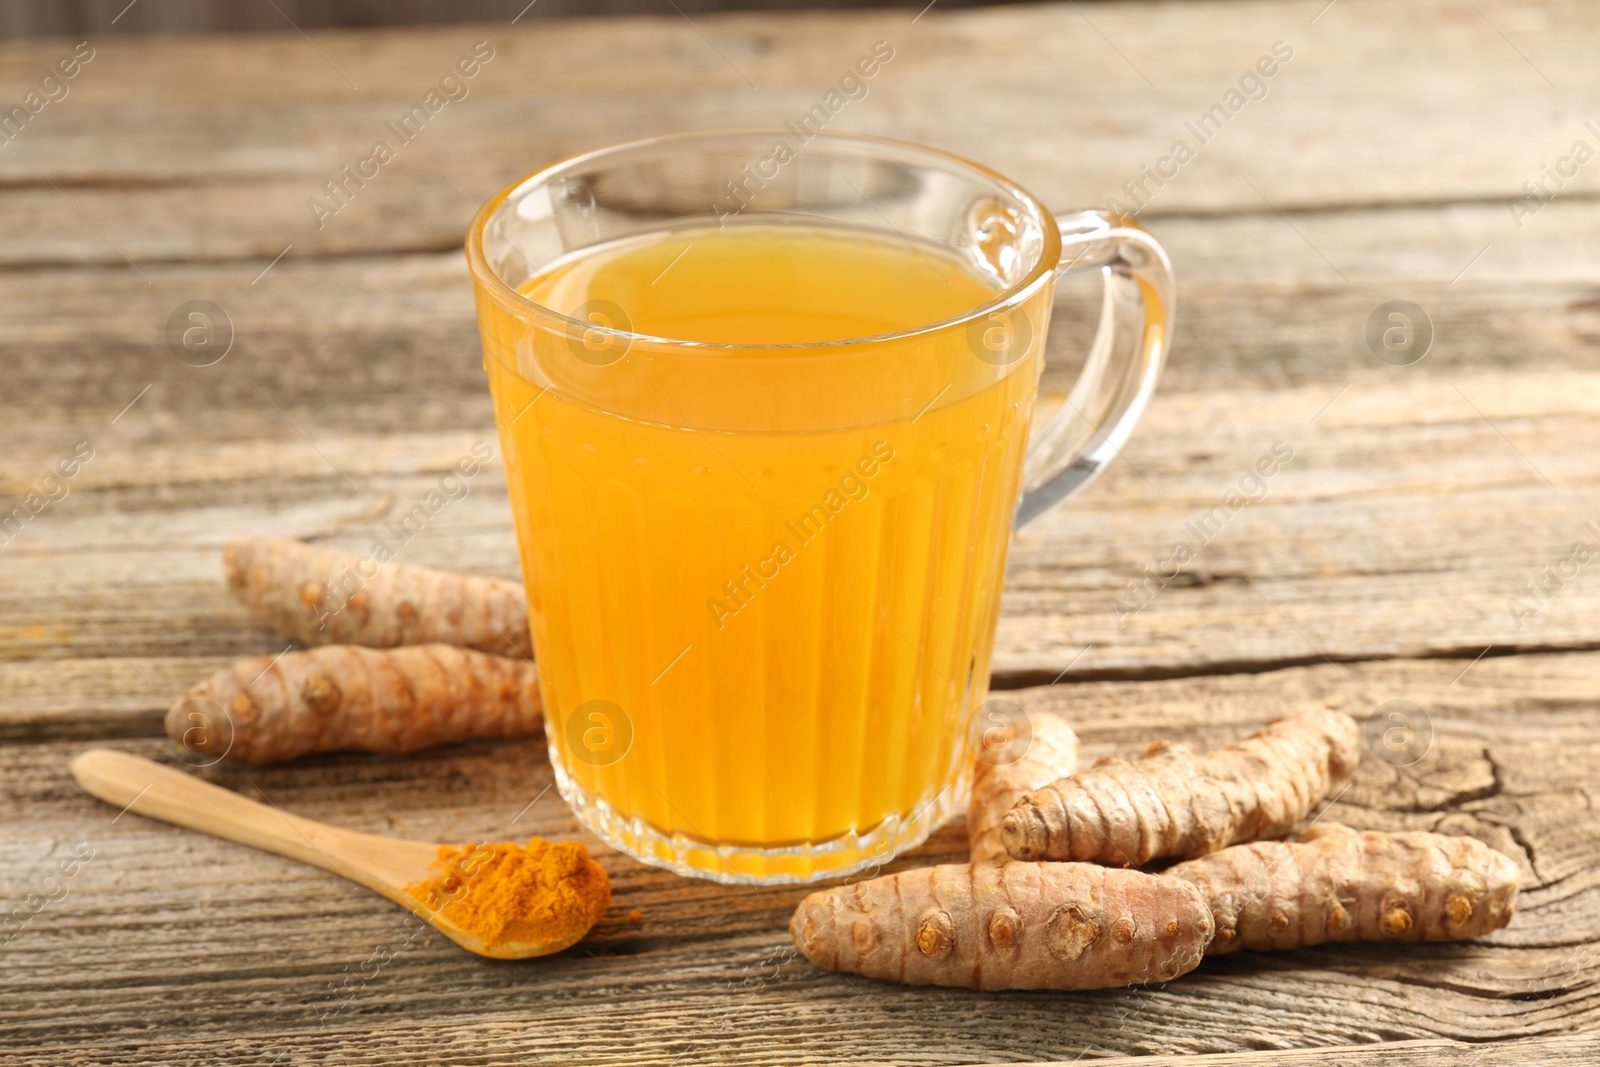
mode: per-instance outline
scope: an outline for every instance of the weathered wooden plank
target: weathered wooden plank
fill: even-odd
[[[98,35],[282,33],[290,24],[305,29],[369,26],[377,16],[362,0],[276,0],[270,5],[240,7],[225,0],[193,0],[179,7],[150,4],[134,7],[108,25],[106,15],[91,5],[72,7],[41,7],[18,0],[0,1],[0,32],[9,37],[93,33]],[[519,13],[497,0],[410,0],[404,8],[382,12],[384,25],[431,25],[481,21],[502,21],[514,14],[526,20],[581,15],[658,15],[660,7],[649,0],[542,0]],[[673,0],[686,15],[727,10],[730,0]],[[795,6],[794,0],[740,0],[737,6],[745,10],[782,9]],[[872,6],[868,0],[821,0],[813,6],[827,8]],[[965,6],[962,0],[945,0],[952,6]]]
[[[123,659],[113,653],[108,657],[71,659],[31,658],[0,665],[0,744],[47,736],[73,740],[159,735],[165,712],[178,695],[204,677],[231,664],[234,656]],[[53,630],[36,636],[67,640],[65,626]]]
[[[1600,1039],[1577,1036],[1533,1039],[1502,1045],[1476,1045],[1449,1041],[1380,1042],[1354,1047],[1264,1051],[1197,1056],[1188,1054],[1106,1058],[1097,1056],[1018,1067],[1064,1067],[1089,1061],[1100,1067],[1263,1067],[1280,1064],[1326,1067],[1543,1067],[1585,1067],[1593,1062]],[[451,1063],[478,1065],[506,1065],[530,1062],[518,1048],[515,1027],[490,1050],[480,1051],[469,1028],[453,1024],[423,1028],[413,1024],[384,1029],[361,1040],[338,1034],[319,1041],[296,1041],[292,1048],[307,1062],[387,1064],[407,1055],[438,1055],[440,1049],[451,1049]],[[213,1041],[166,1041],[112,1052],[96,1062],[112,1067],[158,1061],[174,1063],[226,1062],[243,1067],[269,1067],[286,1062],[279,1037],[274,1036]],[[58,1057],[72,1053],[58,1046],[37,1048],[38,1059],[17,1060],[18,1064],[49,1064],[73,1062]],[[570,1056],[584,1056],[590,1048],[575,1043]],[[876,1063],[918,1061],[884,1059]],[[821,1035],[813,1035],[813,1045],[820,1044]]]
[[[148,384],[135,424],[171,436],[257,435],[283,421],[264,398],[320,428],[423,429],[485,425],[488,415],[469,285],[462,256],[451,253],[282,262],[251,286],[266,260],[222,265],[143,266],[144,278],[125,265],[40,271],[0,270],[0,347],[12,386],[0,394],[0,440],[35,440],[45,425],[99,432]],[[1600,205],[1557,203],[1519,235],[1494,207],[1303,215],[1291,224],[1275,216],[1153,222],[1173,254],[1181,285],[1175,347],[1162,394],[1218,388],[1250,389],[1328,382],[1336,389],[1359,373],[1399,380],[1451,377],[1470,370],[1531,366],[1546,371],[1589,369],[1600,343]],[[1393,299],[1413,300],[1429,314],[1434,334],[1432,350],[1413,367],[1391,367],[1378,361],[1363,338],[1377,306]],[[167,320],[182,303],[196,299],[214,300],[230,318],[234,346],[216,366],[196,367],[179,360],[166,344]],[[1073,283],[1060,298],[1052,328],[1050,386],[1063,387],[1080,360],[1097,313],[1088,286]]]
[[[24,903],[53,859],[88,841],[96,858],[4,948],[0,1040],[7,1062],[462,1062],[1032,1061],[1384,1042],[1313,1057],[1317,1062],[1586,1063],[1594,1051],[1551,1036],[1596,1027],[1600,927],[1593,784],[1596,653],[1501,656],[1501,652],[1600,646],[1593,576],[1579,567],[1521,625],[1506,603],[1591,534],[1600,329],[1600,172],[1588,167],[1520,228],[1506,201],[1590,130],[1600,16],[1587,4],[1340,4],[1243,3],[1066,5],[979,13],[665,19],[314,36],[240,42],[112,42],[0,157],[0,499],[24,490],[79,439],[98,449],[71,491],[0,551],[0,733],[1,747],[0,905]],[[1471,832],[1517,856],[1527,875],[1519,920],[1483,943],[1405,951],[1358,947],[1215,961],[1166,990],[1000,998],[849,982],[779,956],[796,890],[725,891],[603,856],[642,925],[610,916],[586,948],[535,968],[501,968],[395,932],[393,908],[325,875],[103,809],[70,786],[64,759],[92,736],[173,758],[154,731],[171,694],[232,656],[282,647],[231,603],[215,577],[222,539],[275,531],[358,549],[490,426],[458,237],[472,201],[546,158],[641,133],[793,118],[878,36],[893,41],[897,58],[833,126],[926,140],[998,166],[1062,207],[1102,202],[1159,155],[1277,38],[1297,55],[1143,212],[1173,252],[1182,283],[1177,353],[1162,394],[1121,462],[1088,494],[1017,541],[997,659],[1002,682],[1075,681],[1004,696],[1073,717],[1094,755],[1137,748],[1161,731],[1209,744],[1300,702],[1336,702],[1382,726],[1386,701],[1413,701],[1437,733],[1426,757],[1404,769],[1371,757],[1333,815],[1359,825]],[[388,760],[330,757],[284,769],[199,772],[334,822],[414,836],[575,834],[537,742]],[[322,231],[304,202],[478,38],[499,49],[483,76]],[[516,564],[498,472],[489,472],[406,547],[407,559],[514,577]],[[1111,608],[1120,585],[1163,557],[1277,439],[1296,457],[1136,615]],[[185,367],[165,349],[166,316],[190,298],[216,299],[235,317],[238,347],[217,367]],[[1379,365],[1362,339],[1374,307],[1396,297],[1421,303],[1438,329],[1434,351],[1410,369]],[[61,46],[0,43],[0,100],[16,99]],[[1058,302],[1055,352],[1075,352],[1093,308],[1075,291]],[[387,943],[401,950],[345,1002],[331,990]],[[906,863],[957,857],[962,837],[950,825]]]
[[[1411,699],[1432,726],[1434,742],[1421,762],[1398,769],[1369,753],[1353,786],[1327,815],[1359,825],[1472,833],[1517,856],[1527,876],[1513,925],[1474,944],[1399,947],[1337,946],[1290,954],[1227,956],[1162,989],[1015,995],[911,989],[823,973],[783,956],[787,916],[803,889],[730,889],[674,877],[597,848],[616,883],[616,908],[581,949],[534,964],[504,965],[469,957],[440,939],[405,941],[393,906],[336,878],[288,861],[115,812],[76,791],[64,764],[82,744],[50,743],[0,748],[6,806],[0,899],[15,907],[56,860],[87,841],[95,855],[4,949],[10,997],[0,1008],[0,1045],[15,1062],[130,1062],[159,1054],[262,1062],[258,1040],[308,1063],[421,1054],[483,1064],[535,1059],[614,1063],[684,1060],[753,1063],[817,1062],[960,1063],[1320,1046],[1422,1038],[1472,1042],[1557,1035],[1600,1022],[1600,891],[1592,768],[1600,754],[1592,728],[1600,653],[1485,659],[1457,683],[1455,664],[1407,660],[1317,668],[1148,682],[1065,684],[1007,694],[1034,714],[1065,713],[1083,733],[1090,758],[1171,736],[1209,745],[1289,708],[1333,701],[1366,719],[1387,699]],[[554,794],[538,742],[391,758],[323,757],[280,768],[209,767],[195,772],[302,814],[379,833],[433,839],[577,834],[575,821]],[[900,864],[954,860],[964,843],[954,823]],[[369,978],[353,978],[347,1003],[329,991],[383,945],[395,955]],[[152,1014],[186,1019],[182,1044],[151,1028]],[[95,946],[94,970],[61,966]],[[169,752],[161,742],[123,742],[148,755]],[[645,912],[639,925],[622,918],[633,907]]]
[[[803,13],[645,18],[378,32],[272,37],[243,48],[201,40],[106,41],[61,103],[48,105],[0,159],[0,179],[198,183],[299,174],[312,188],[285,192],[285,210],[297,209],[333,171],[367,151],[385,123],[428,90],[475,39],[490,40],[497,56],[396,165],[459,175],[494,173],[496,185],[548,158],[626,137],[715,125],[778,125],[807,111],[876,39],[889,39],[897,54],[863,99],[844,107],[831,126],[931,142],[996,165],[1052,199],[1103,202],[1184,137],[1199,153],[1155,198],[1161,211],[1261,210],[1263,195],[1278,206],[1476,199],[1504,200],[1583,135],[1598,82],[1588,49],[1600,27],[1593,9],[1577,0],[1499,10],[1492,19],[1444,0],[1398,6],[1375,0],[1346,0],[1314,24],[1300,8],[1259,0],[1244,3],[1120,4],[1089,12],[1065,4],[979,12],[894,10],[812,17]],[[1295,56],[1205,145],[1186,130],[1281,39]],[[24,93],[66,44],[33,41],[7,44],[3,100]],[[1568,191],[1600,190],[1600,175],[1581,172]]]
[[[1580,487],[1592,484],[1580,441],[1592,417],[1524,409],[1533,375],[1520,375],[1500,389],[1469,377],[1405,388],[1358,381],[1312,426],[1307,416],[1334,399],[1335,391],[1287,391],[1273,396],[1240,394],[1168,398],[1128,457],[1139,471],[1114,475],[1123,487],[1147,494],[1146,501],[1099,510],[1093,493],[1021,534],[1012,558],[1000,666],[1024,671],[1030,655],[1018,642],[1039,641],[1037,648],[1094,645],[1081,667],[1111,666],[1093,656],[1124,653],[1133,641],[1159,651],[1144,664],[1195,662],[1180,649],[1204,645],[1199,661],[1221,664],[1296,656],[1334,659],[1402,654],[1475,655],[1492,644],[1502,649],[1593,640],[1567,627],[1592,613],[1579,561],[1567,561],[1577,541],[1595,542],[1594,514]],[[1248,468],[1280,440],[1296,452],[1263,493],[1212,537],[1227,492],[1249,492]],[[1222,450],[1236,474],[1213,481],[1210,490],[1169,481],[1171,466],[1218,454]],[[1563,444],[1543,448],[1529,437],[1565,424],[1575,436]],[[1177,544],[1188,545],[1195,557],[1169,582]],[[1269,653],[1260,638],[1267,630],[1288,639]],[[1175,438],[1163,443],[1154,427],[1170,418]],[[1546,594],[1528,598],[1523,582],[1544,583]],[[1204,444],[1196,442],[1193,427],[1204,427]],[[1050,556],[1029,554],[1035,542]],[[1566,573],[1550,580],[1544,568]]]
[[[1259,1064],[1314,1065],[1318,1067],[1363,1067],[1380,1064],[1396,1067],[1560,1067],[1593,1062],[1600,1047],[1600,1039],[1589,1035],[1533,1039],[1504,1045],[1477,1045],[1439,1041],[1387,1042],[1365,1047],[1305,1050],[1279,1050],[1199,1056],[1119,1058],[1096,1061],[1098,1067],[1252,1067]],[[1061,1063],[1028,1067],[1065,1067]]]
[[[1163,394],[1152,407],[1126,455],[1084,496],[1020,534],[1013,549],[995,662],[1001,686],[1049,680],[1070,667],[1078,677],[1129,677],[1400,656],[1473,657],[1522,649],[1600,647],[1600,592],[1572,545],[1600,543],[1587,490],[1600,480],[1591,428],[1600,411],[1600,377],[1590,374],[1485,373],[1415,379],[1385,370],[1353,376],[1351,385]],[[272,439],[197,444],[169,431],[163,440],[140,444],[138,409],[103,438],[66,497],[38,515],[2,550],[23,565],[0,572],[0,660],[258,654],[282,647],[231,603],[219,585],[217,555],[226,539],[259,532],[311,538],[359,552],[381,537],[415,562],[515,579],[518,570],[501,474],[486,469],[414,538],[399,541],[393,526],[488,429],[431,434],[332,434],[296,407],[293,426],[264,404],[256,415],[276,422]],[[57,444],[16,445],[16,470],[45,470]],[[1255,463],[1281,442],[1295,454],[1272,478],[1250,481]],[[1163,580],[1178,541],[1195,551],[1176,578]],[[248,418],[227,408],[214,418],[224,433]],[[1226,504],[1230,491],[1261,498],[1233,513]],[[48,700],[28,714],[61,710]]]

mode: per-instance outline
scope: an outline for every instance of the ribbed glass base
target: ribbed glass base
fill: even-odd
[[[679,832],[666,833],[639,817],[625,816],[600,797],[590,796],[566,771],[553,745],[550,754],[558,789],[584,826],[612,847],[641,861],[683,875],[729,884],[797,884],[834,879],[890,862],[897,854],[921,844],[937,826],[965,806],[970,779],[965,775],[936,795],[918,804],[910,814],[892,816],[864,831],[791,846],[767,847],[710,842]]]

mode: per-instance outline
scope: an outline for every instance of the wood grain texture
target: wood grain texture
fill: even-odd
[[[1007,693],[1031,714],[1066,714],[1080,729],[1088,759],[1141,746],[1156,732],[1208,746],[1293,707],[1336,702],[1366,721],[1388,699],[1411,699],[1431,722],[1434,742],[1419,763],[1398,769],[1372,753],[1326,817],[1361,827],[1469,833],[1514,856],[1526,875],[1512,926],[1474,943],[1415,946],[1350,945],[1213,959],[1166,988],[1022,996],[908,988],[821,972],[786,954],[786,922],[804,887],[727,889],[645,868],[587,839],[549,786],[551,771],[539,745],[473,746],[404,758],[326,757],[278,768],[206,767],[193,772],[301,815],[368,832],[407,838],[580,837],[593,848],[615,882],[614,909],[579,948],[532,966],[474,960],[438,939],[408,941],[396,908],[326,873],[114,811],[75,790],[65,763],[83,744],[48,742],[0,749],[7,812],[3,896],[12,901],[41,888],[53,862],[86,841],[94,856],[4,948],[11,999],[0,1007],[0,1048],[19,1062],[134,1062],[140,1054],[259,1056],[269,1044],[310,1062],[459,1049],[464,1062],[577,1059],[592,1063],[661,1062],[672,1059],[760,1064],[845,1059],[895,1063],[1060,1060],[1125,1052],[1220,1052],[1430,1038],[1474,1043],[1591,1030],[1600,1022],[1600,828],[1592,804],[1596,701],[1592,685],[1600,653],[1486,659],[1454,685],[1455,664],[1407,660],[1325,667],[1159,681],[1066,684]],[[890,869],[960,858],[965,838],[958,820]],[[166,1045],[148,1028],[152,1010],[185,1017],[184,1045]],[[94,968],[63,971],[60,963],[84,945],[116,944]],[[129,740],[118,747],[172,761],[165,742]]]
[[[219,265],[146,264],[138,275],[126,265],[0,271],[0,346],[17,386],[0,396],[0,433],[10,437],[44,416],[100,430],[149,382],[136,426],[207,436],[287,429],[251,383],[288,412],[310,415],[309,431],[337,424],[394,430],[395,405],[403,405],[410,430],[480,425],[488,419],[466,265],[453,240],[447,252],[281,261],[254,286],[250,284],[282,244],[261,260]],[[1149,220],[1154,232],[1169,247],[1180,283],[1174,350],[1161,393],[1344,383],[1359,372],[1381,380],[1444,379],[1464,371],[1538,369],[1553,372],[1594,368],[1600,336],[1600,204],[1555,202],[1519,235],[1498,207],[1298,215]],[[1362,336],[1377,305],[1397,297],[1421,304],[1434,323],[1435,349],[1413,368],[1390,368],[1373,357]],[[216,366],[196,368],[176,360],[164,341],[167,318],[191,298],[215,301],[231,318],[235,348]],[[1052,384],[1070,381],[1097,312],[1086,286],[1072,284],[1060,297],[1051,335]],[[93,321],[74,321],[95,293]],[[1328,255],[1350,281],[1341,280],[1316,249]],[[464,202],[454,231],[459,236],[469,209]]]
[[[1574,542],[1599,543],[1593,424],[1600,415],[1600,377],[1584,372],[1497,371],[1433,377],[1370,373],[1319,386],[1167,393],[1154,403],[1122,460],[1076,502],[1021,533],[1013,547],[995,660],[1000,685],[1051,680],[1070,666],[1076,677],[1128,677],[1394,656],[1472,657],[1532,649],[1600,647],[1600,589],[1581,567],[1538,606],[1522,590],[1569,555]],[[435,434],[332,431],[310,411],[256,406],[265,438],[204,442],[141,427],[132,413],[105,434],[67,497],[40,514],[3,550],[27,564],[0,573],[0,600],[22,624],[0,628],[0,662],[28,658],[256,655],[284,648],[227,598],[219,584],[221,545],[251,533],[313,538],[330,547],[365,552],[376,538],[397,544],[403,561],[514,580],[518,568],[501,474],[486,469],[415,537],[399,543],[392,526],[477,441],[493,441],[491,428]],[[1231,513],[1225,502],[1279,441],[1295,454],[1264,486],[1262,499]],[[16,453],[23,481],[76,439],[70,431]],[[1147,581],[1183,540],[1196,555],[1172,580]],[[237,427],[252,415],[242,407],[221,419]],[[1128,583],[1146,582],[1136,600]]]
[[[502,20],[518,15],[523,19],[581,16],[659,14],[660,6],[649,0],[545,0],[523,7],[505,0],[409,0],[402,6],[376,6],[365,0],[276,0],[270,5],[239,5],[222,0],[145,0],[118,17],[119,6],[95,0],[66,0],[45,6],[20,0],[0,1],[0,37],[105,34],[283,33],[292,25],[306,30],[333,27],[350,28]],[[688,15],[730,10],[780,10],[793,7],[828,8],[873,6],[861,0],[811,0],[803,5],[795,0],[673,0]],[[942,6],[971,6],[995,0],[943,0]]]
[[[916,11],[558,20],[253,38],[102,39],[79,76],[0,152],[0,517],[81,441],[95,449],[59,498],[0,543],[0,922],[0,1060],[22,1064],[240,1063],[1107,1062],[1269,1063],[1507,1065],[1591,1063],[1600,1026],[1600,834],[1595,812],[1600,636],[1600,563],[1560,573],[1575,540],[1599,544],[1600,164],[1586,165],[1532,216],[1509,205],[1598,121],[1600,10],[1579,0],[1338,0],[1199,0]],[[559,156],[635,136],[706,126],[778,124],[805,111],[879,38],[896,57],[831,127],[924,141],[993,164],[1060,208],[1105,204],[1280,39],[1295,56],[1140,212],[1171,252],[1181,284],[1172,363],[1159,395],[1121,457],[1091,489],[1014,542],[995,660],[1002,698],[1071,720],[1092,759],[1168,736],[1213,746],[1299,705],[1335,704],[1372,723],[1373,754],[1328,815],[1357,826],[1469,833],[1517,858],[1525,877],[1518,918],[1484,942],[1411,948],[1352,946],[1214,959],[1170,987],[1067,995],[911,990],[819,972],[788,955],[784,928],[802,889],[729,889],[676,878],[595,847],[617,886],[616,906],[586,943],[534,966],[485,962],[404,926],[400,910],[326,873],[105,809],[70,783],[69,757],[100,742],[179,764],[159,722],[173,696],[236,657],[283,650],[223,590],[219,549],[232,536],[276,533],[362,551],[492,430],[460,238],[473,206],[515,176]],[[354,830],[426,840],[583,835],[554,791],[542,746],[532,742],[390,757],[322,757],[280,768],[190,768],[241,793]],[[398,550],[405,561],[516,578],[503,474],[492,464]],[[305,205],[479,39],[496,57],[348,206],[318,229]],[[1117,597],[1169,555],[1279,441],[1295,454],[1133,613]],[[1394,298],[1415,301],[1433,323],[1434,347],[1413,367],[1382,364],[1363,339],[1374,310]],[[1090,284],[1072,281],[1058,297],[1043,402],[1067,388],[1097,312]],[[167,347],[168,316],[194,298],[226,310],[234,345],[215,366],[187,366]],[[0,110],[19,100],[75,41],[0,42]],[[1433,732],[1426,756],[1403,767],[1381,743],[1396,708]],[[895,867],[961,859],[965,836],[955,823]],[[1548,583],[1535,612],[1512,611],[1525,582]]]
[[[1436,1041],[1387,1042],[1376,1046],[1340,1049],[1265,1051],[1196,1056],[1158,1056],[1096,1060],[1097,1067],[1255,1067],[1259,1065],[1316,1065],[1320,1067],[1366,1067],[1380,1063],[1392,1067],[1557,1067],[1592,1063],[1600,1047],[1600,1037],[1577,1036],[1535,1039],[1502,1046]],[[1032,1065],[1028,1067],[1065,1067],[1060,1063]]]
[[[395,165],[414,178],[431,169],[480,197],[546,159],[624,138],[709,126],[778,126],[809,108],[875,40],[889,40],[897,52],[865,98],[838,114],[833,127],[928,142],[990,163],[1053,202],[1102,202],[1157,159],[1279,39],[1296,51],[1259,100],[1246,105],[1154,201],[1160,212],[1265,211],[1312,206],[1504,201],[1582,135],[1600,78],[1589,58],[1600,15],[1582,0],[1509,4],[1486,17],[1448,0],[1343,0],[1313,25],[1308,3],[1244,0],[1179,4],[1033,5],[990,11],[932,12],[912,23],[913,10],[680,17],[669,9],[656,18],[458,26],[428,30],[315,33],[311,42],[287,33],[228,48],[211,39],[108,40],[58,110],[48,106],[26,132],[31,152],[0,151],[0,177],[50,190],[41,179],[193,186],[197,205],[210,185],[300,177],[259,206],[293,215],[338,167],[366,151],[392,113],[419,98],[471,41],[488,39],[497,50],[467,99],[447,108]],[[2,100],[19,96],[61,52],[60,40],[6,43]],[[450,239],[428,207],[450,204],[449,188],[436,179],[415,220],[392,219],[397,227]],[[113,215],[112,242],[155,229],[137,211]],[[1594,195],[1600,176],[1583,171],[1563,195]],[[211,239],[232,242],[227,231],[255,224],[235,218]],[[327,240],[343,242],[349,226],[329,224]]]

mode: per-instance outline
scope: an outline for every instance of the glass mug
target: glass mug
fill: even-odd
[[[976,744],[975,709],[986,693],[1010,531],[1084,486],[1121,446],[1156,385],[1167,348],[1174,282],[1164,250],[1131,219],[1090,210],[1057,221],[1035,197],[996,173],[951,155],[886,139],[820,134],[800,144],[792,131],[723,131],[653,138],[588,153],[535,171],[492,198],[473,219],[465,242],[517,533],[556,784],[583,824],[616,849],[685,875],[742,883],[805,882],[844,875],[916,845],[964,804]],[[791,276],[801,314],[830,315],[836,303],[971,298],[952,313],[889,332],[780,343],[684,340],[632,330],[638,307],[714,301],[809,247],[833,266]],[[1106,281],[1099,329],[1068,401],[1038,428],[1031,425],[1056,277],[1067,272],[1100,271]],[[656,298],[698,244],[733,263],[718,284]],[[912,252],[933,269],[917,276],[908,266]]]

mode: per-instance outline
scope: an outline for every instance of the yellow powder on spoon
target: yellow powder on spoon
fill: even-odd
[[[552,843],[535,837],[525,846],[514,843],[441,846],[430,879],[405,886],[407,893],[451,923],[481,938],[489,948],[509,943],[547,943],[575,940],[588,931],[609,906],[611,891],[608,877],[579,842]]]

